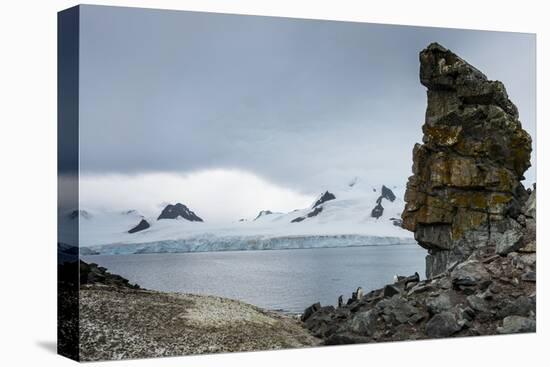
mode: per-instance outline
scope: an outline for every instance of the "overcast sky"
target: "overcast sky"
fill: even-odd
[[[343,184],[357,175],[377,184],[404,185],[411,172],[413,144],[420,141],[426,103],[426,90],[419,82],[418,52],[434,40],[449,48],[493,79],[503,81],[513,102],[518,106],[523,127],[535,138],[535,36],[528,34],[377,25],[371,24],[107,7],[85,6],[81,10],[80,77],[80,142],[81,198],[83,205],[93,207],[132,208],[155,211],[163,202],[180,201],[189,205],[202,217],[223,221],[251,215],[261,209],[290,210],[307,204],[322,190]],[[535,167],[526,174],[529,183],[535,180]]]

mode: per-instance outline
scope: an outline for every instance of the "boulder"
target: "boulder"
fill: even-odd
[[[312,314],[313,314],[321,309],[321,304],[318,302],[317,302],[306,308],[301,316],[301,321],[304,322],[309,318],[310,318]]]
[[[361,312],[357,312],[349,322],[348,327],[351,332],[355,333],[360,335],[369,336],[373,335],[376,325],[376,323],[378,316],[376,310],[372,309],[370,310]]]
[[[304,326],[313,332],[313,334],[319,337],[325,337],[335,332],[338,327],[334,322],[334,316],[336,309],[332,306],[325,306],[321,307],[304,320]]]
[[[490,306],[488,302],[483,298],[477,295],[471,295],[466,298],[468,304],[471,308],[472,309],[478,312],[490,312]]]
[[[402,323],[415,323],[419,321],[424,318],[421,310],[409,302],[405,298],[397,296],[389,298],[383,300],[378,303],[377,308],[381,310],[382,314],[387,316],[390,321],[397,324]]]
[[[432,315],[435,314],[450,310],[453,306],[450,295],[447,291],[427,300],[426,305],[428,310]]]
[[[447,311],[434,315],[426,324],[425,328],[425,332],[428,337],[435,338],[447,337],[451,336],[461,330],[461,327],[457,321],[455,315],[452,313]]]
[[[490,278],[490,276],[482,262],[475,260],[470,260],[457,265],[456,267],[451,273],[451,280],[454,286],[475,286],[484,279]]]
[[[497,332],[501,334],[521,333],[532,332],[536,332],[536,321],[526,317],[518,316],[508,316],[503,319],[503,323],[502,327],[497,328]]]
[[[392,297],[400,293],[400,289],[397,286],[393,285],[386,285],[383,290],[383,297],[386,298]]]
[[[500,255],[505,255],[511,252],[517,251],[518,249],[522,247],[523,243],[522,241],[524,233],[524,229],[517,221],[510,219],[499,223],[503,226],[502,231],[495,231],[492,235],[491,242],[496,246],[496,252]]]
[[[536,309],[536,302],[532,299],[526,296],[521,296],[517,298],[507,298],[502,300],[499,305],[499,309],[497,313],[498,317],[503,318],[510,316],[522,316],[527,317],[534,313]]]

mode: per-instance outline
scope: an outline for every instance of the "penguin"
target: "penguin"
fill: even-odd
[[[405,279],[406,278],[405,276],[401,276],[397,274],[395,274],[393,279],[394,283],[396,283],[401,281]]]
[[[358,300],[362,299],[364,295],[364,291],[363,291],[362,287],[358,287],[356,293],[356,299]]]
[[[338,308],[342,307],[343,305],[343,295],[340,295],[338,298]]]
[[[406,289],[409,284],[410,283],[418,283],[420,281],[420,277],[417,271],[416,273],[415,271],[414,275],[407,278],[405,283],[405,287]]]

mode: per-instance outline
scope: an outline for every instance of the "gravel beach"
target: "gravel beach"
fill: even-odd
[[[320,340],[310,335],[296,318],[276,312],[266,311],[252,305],[238,301],[219,297],[173,293],[97,285],[82,285],[80,293],[80,357],[82,361],[141,358],[197,354],[293,348],[319,345]]]

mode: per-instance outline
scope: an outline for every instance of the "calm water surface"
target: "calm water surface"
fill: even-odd
[[[292,312],[301,312],[306,307],[319,300],[323,305],[336,304],[339,295],[343,293],[345,301],[351,296],[351,292],[361,285],[365,291],[380,287],[392,281],[394,274],[410,275],[417,271],[423,276],[426,251],[416,245],[402,245],[398,246],[380,246],[314,249],[216,252],[169,254],[113,255],[83,256],[83,261],[94,262],[105,267],[111,272],[122,276],[148,289],[164,291],[214,295],[241,300],[264,308]]]

